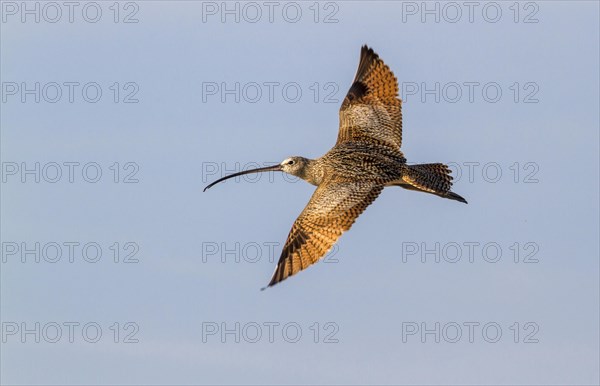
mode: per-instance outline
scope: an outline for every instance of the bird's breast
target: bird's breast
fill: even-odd
[[[368,147],[354,146],[352,147],[334,148],[320,160],[324,171],[324,177],[342,180],[348,179],[353,180],[378,181],[382,183],[400,178],[406,161],[400,152],[389,151],[385,149],[373,149]]]

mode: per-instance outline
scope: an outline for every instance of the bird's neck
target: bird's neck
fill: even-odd
[[[298,177],[313,185],[318,186],[321,182],[323,178],[323,171],[320,165],[319,160],[306,159],[306,165],[300,172],[297,176]]]

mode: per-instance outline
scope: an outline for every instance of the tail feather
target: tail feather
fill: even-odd
[[[450,199],[462,202],[466,204],[468,204],[468,203],[465,198],[453,192],[448,192],[444,197]]]
[[[467,202],[463,197],[451,191],[452,181],[451,171],[446,164],[439,163],[428,164],[406,165],[406,171],[401,180],[393,183],[393,185],[400,186],[407,189],[425,192],[437,195],[441,197],[459,201],[466,204]]]

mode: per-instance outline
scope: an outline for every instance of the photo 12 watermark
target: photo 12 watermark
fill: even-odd
[[[488,1],[484,2],[478,1],[401,1],[401,14],[400,21],[404,23],[467,24],[495,24],[503,22],[518,24],[536,24],[540,22],[540,6],[539,2],[507,1]]]
[[[26,23],[71,24],[75,23],[90,24],[107,23],[122,24],[136,24],[140,22],[140,3],[129,1],[15,1],[1,1],[0,6],[2,23],[6,24],[13,23]]]
[[[467,321],[459,322],[455,321],[441,322],[420,322],[410,321],[408,322],[402,322],[401,329],[402,339],[402,343],[419,342],[424,344],[431,343],[449,343],[453,344],[460,343],[486,343],[495,344],[503,341],[517,344],[522,343],[526,344],[539,343],[540,341],[538,334],[540,331],[540,327],[538,323],[532,321],[503,323],[495,321]]]
[[[1,163],[0,171],[2,183],[18,183],[22,184],[29,183],[48,183],[52,184],[59,183],[66,183],[71,184],[78,183],[93,184],[105,182],[119,184],[136,184],[140,182],[139,176],[140,168],[139,164],[131,161],[125,162],[114,161],[101,163],[92,161],[54,161],[42,162],[38,161],[26,162],[7,161]]]
[[[459,162],[451,161],[446,163],[451,172],[454,185],[458,182],[477,183],[486,183],[493,184],[507,182],[518,184],[536,184],[540,183],[540,163],[532,161],[462,161]]]
[[[324,322],[308,322],[310,323],[291,321],[282,322],[276,321],[219,322],[213,321],[202,322],[202,343],[208,343],[217,342],[225,344],[230,343],[290,343],[294,344],[302,341],[318,344],[335,344],[340,342],[338,334],[340,330],[338,323],[330,321]]]
[[[219,262],[223,264],[230,263],[250,263],[250,264],[262,262],[274,263],[278,262],[283,247],[283,243],[278,241],[268,241],[256,242],[258,241],[242,242],[208,241],[203,241],[201,245],[203,263],[210,263]],[[339,263],[338,255],[339,251],[339,246],[336,244],[316,263],[335,264]]]
[[[20,82],[14,81],[5,81],[1,83],[2,101],[3,104],[17,103],[33,103],[38,104],[42,103],[57,104],[75,104],[79,103],[94,104],[105,102],[116,104],[136,104],[140,102],[139,97],[140,86],[137,82],[129,81],[118,82],[74,81]]]
[[[540,87],[537,81],[525,81],[503,82],[489,80],[487,81],[448,81],[444,82],[436,81],[433,82],[405,81],[400,82],[400,96],[404,103],[448,103],[452,104],[465,103],[483,103],[494,104],[502,102],[533,104],[540,103]]]
[[[303,102],[340,104],[344,96],[338,83],[330,81],[318,82],[276,81],[272,80],[270,81],[235,81],[231,82],[215,81],[203,81],[201,85],[201,97],[202,103],[253,103],[284,103],[293,104]],[[343,90],[344,94],[348,90]]]
[[[478,241],[455,241],[441,242],[437,241],[431,242],[419,241],[403,241],[401,244],[401,259],[402,263],[415,263],[419,262],[423,264],[430,263],[436,264],[445,263],[468,263],[466,264],[508,262],[516,264],[536,264],[540,263],[540,243],[533,241],[522,241],[506,242],[488,241],[484,242]]]
[[[224,23],[249,24],[295,24],[303,22],[314,24],[336,24],[340,22],[340,8],[342,3],[330,1],[282,1],[202,1],[201,6],[201,23]]]
[[[67,264],[110,262],[117,264],[136,264],[140,262],[139,254],[140,248],[139,243],[132,241],[119,242],[117,241],[109,243],[93,241],[48,241],[44,242],[36,241],[31,242],[19,241],[2,241],[1,246],[2,264],[9,264],[19,263],[23,264],[30,263],[34,264],[49,263],[53,264],[58,263],[69,263]]]
[[[51,343],[49,344],[64,343],[88,343],[93,344],[101,342],[123,343],[128,344],[135,343],[139,343],[139,339],[138,334],[140,330],[138,323],[130,321],[122,322],[112,322],[108,323],[92,321],[48,321],[44,322],[36,321],[32,322],[16,321],[5,321],[1,323],[2,344],[7,344],[11,343],[30,344]]]

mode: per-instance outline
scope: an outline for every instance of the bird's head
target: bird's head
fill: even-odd
[[[303,157],[297,156],[292,156],[282,161],[279,165],[282,171],[289,174],[302,178],[304,175],[305,170],[309,160]]]

